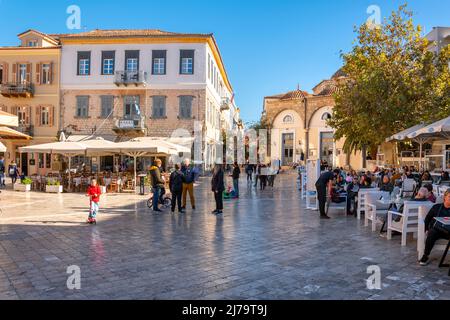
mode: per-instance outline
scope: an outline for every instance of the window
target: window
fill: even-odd
[[[152,118],[157,119],[165,118],[166,116],[166,97],[164,96],[154,96],[152,97],[153,101]]]
[[[190,75],[194,74],[194,50],[181,50],[180,53],[180,74],[183,74]]]
[[[331,114],[327,112],[323,114],[321,118],[324,122],[325,121],[331,119]]]
[[[104,118],[108,118],[111,114],[113,110],[114,98],[114,96],[110,95],[106,95],[108,96],[101,96],[101,117]]]
[[[290,115],[286,115],[283,119],[283,123],[292,123],[293,121],[293,117]]]
[[[30,47],[37,47],[38,43],[38,41],[36,40],[30,40],[29,42],[28,40],[27,46]]]
[[[50,124],[50,112],[49,107],[41,107],[41,114],[40,119],[41,117],[41,121],[40,125],[43,126],[49,126]]]
[[[45,63],[43,64],[42,65],[42,84],[50,84],[51,82],[51,66],[49,63]]]
[[[18,122],[20,126],[26,125],[27,123],[27,116],[26,107],[17,107],[17,112]]]
[[[42,169],[43,167],[44,169],[44,155],[43,153],[39,153],[38,156],[38,167]]]
[[[133,72],[137,72],[139,69],[139,51],[137,50],[128,50],[126,51],[125,52],[125,63],[126,71]]]
[[[27,64],[19,64],[19,69],[18,82],[22,84],[27,82]]]
[[[78,75],[83,75],[81,76],[90,75],[90,65],[91,53],[89,52],[78,52]]]
[[[181,119],[190,119],[192,116],[192,107],[193,97],[191,96],[181,96],[179,97],[180,101],[180,105],[179,116]]]
[[[45,153],[45,165],[47,169],[50,169],[51,167],[51,154],[47,153],[46,155]]]
[[[140,96],[125,96],[124,99],[124,112],[125,118],[133,119],[137,116],[141,116],[140,103]]]
[[[208,56],[208,79],[211,79],[211,58],[209,53]]]
[[[3,82],[4,69],[3,64],[0,64],[0,84],[4,83]]]
[[[115,51],[102,51],[102,75],[113,75],[115,70]]]
[[[152,55],[153,62],[152,65],[152,74],[155,75],[165,75],[166,73],[166,51],[164,50],[153,50]]]
[[[77,102],[76,109],[76,117],[79,118],[87,118],[89,115],[89,96],[77,96],[76,98]]]

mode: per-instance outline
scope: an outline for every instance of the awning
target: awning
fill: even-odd
[[[402,141],[408,139],[408,135],[426,126],[422,123],[402,131],[398,133],[393,135],[390,137],[386,139],[386,142],[398,141]]]
[[[0,142],[0,152],[6,152],[7,148],[6,147],[4,144]]]
[[[0,126],[5,126],[18,127],[19,123],[18,122],[18,117],[15,115],[9,113],[3,112],[5,111],[0,111]]]
[[[443,138],[448,139],[450,136],[450,117],[446,118],[419,129],[412,132],[408,134],[408,138],[412,139],[421,138]]]
[[[84,154],[87,148],[86,146],[80,143],[74,142],[53,142],[55,143],[50,143],[28,146],[19,148],[19,151],[25,153],[47,153],[60,154],[68,156],[79,155]]]
[[[30,140],[33,138],[25,134],[15,130],[8,127],[0,127],[0,138],[6,139],[17,140]]]

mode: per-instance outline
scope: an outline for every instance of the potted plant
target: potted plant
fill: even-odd
[[[26,177],[27,178],[22,179],[20,183],[15,183],[14,185],[14,189],[15,191],[26,192],[31,191],[31,187],[32,181],[30,178]]]
[[[58,180],[48,180],[47,183],[46,188],[46,192],[49,193],[62,193],[63,191],[63,187]]]

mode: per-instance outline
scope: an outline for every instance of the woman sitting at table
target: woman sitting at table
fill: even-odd
[[[347,214],[350,215],[356,215],[356,199],[360,188],[360,184],[358,181],[358,177],[354,175],[353,180],[353,181],[348,184],[347,187]],[[353,203],[353,211],[351,210],[352,206]]]
[[[388,176],[389,175],[384,175],[383,178],[380,188],[380,192],[381,191],[392,193],[393,189],[394,191],[394,186],[390,180]]]
[[[439,184],[445,184],[443,183],[449,184],[450,182],[450,177],[449,173],[450,172],[444,171],[441,173],[441,177],[438,183]]]
[[[436,197],[433,192],[433,188],[432,184],[426,184],[425,186],[424,184],[424,189],[425,187],[428,191],[428,201],[433,202],[431,203],[436,203],[437,198]]]

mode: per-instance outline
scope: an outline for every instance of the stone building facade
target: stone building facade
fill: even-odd
[[[358,152],[351,155],[345,154],[343,150],[344,139],[335,141],[333,129],[327,125],[327,120],[331,117],[333,108],[335,104],[333,94],[336,90],[337,84],[344,76],[339,70],[332,78],[323,81],[313,88],[313,93],[309,93],[300,89],[264,98],[264,107],[262,121],[268,126],[270,133],[270,158],[281,160],[282,166],[289,166],[295,163],[300,163],[308,159],[319,159],[335,167],[342,167],[347,166],[357,169],[362,168],[362,155]]]

